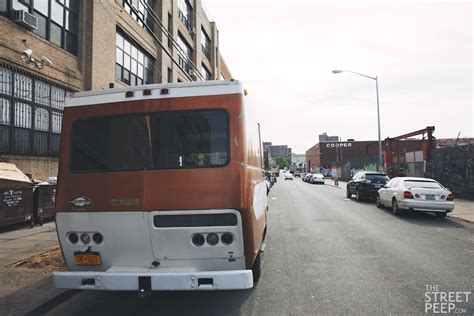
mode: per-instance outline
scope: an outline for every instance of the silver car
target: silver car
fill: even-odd
[[[385,186],[378,190],[376,198],[376,203],[379,208],[386,206],[391,207],[394,214],[398,215],[401,210],[405,210],[427,212],[434,212],[439,217],[444,217],[454,209],[454,196],[449,190],[433,179],[426,178],[404,177],[397,177],[390,180]]]
[[[325,184],[324,177],[322,174],[313,174],[311,177],[309,182],[313,184]]]

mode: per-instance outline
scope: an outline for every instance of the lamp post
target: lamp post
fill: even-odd
[[[378,82],[378,78],[377,76],[373,77],[356,72],[348,70],[334,70],[332,71],[334,74],[338,74],[344,72],[348,72],[374,80],[375,80],[376,86],[377,111],[378,131],[378,170],[380,171],[382,168],[382,154],[381,135],[380,120],[379,101]]]

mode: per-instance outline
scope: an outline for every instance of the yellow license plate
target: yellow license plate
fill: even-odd
[[[101,264],[100,254],[96,253],[75,253],[74,256],[74,260],[76,265],[90,265],[97,266]]]

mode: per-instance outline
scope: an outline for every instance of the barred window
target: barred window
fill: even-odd
[[[38,130],[45,131],[49,131],[49,113],[46,109],[42,108],[37,108],[35,111],[35,129]]]
[[[62,110],[64,109],[65,100],[65,96],[66,94],[65,90],[57,87],[52,86],[51,89],[51,106],[54,108]]]
[[[31,128],[32,122],[32,113],[31,106],[27,104],[18,102],[16,102],[15,105],[15,119],[14,124],[16,127]]]
[[[0,93],[7,94],[11,94],[12,76],[12,72],[3,67],[0,67]]]
[[[48,106],[50,102],[50,85],[44,82],[40,81],[35,81],[35,102],[39,104]]]
[[[21,99],[29,101],[33,100],[32,99],[32,80],[31,78],[21,74],[15,74],[14,87],[15,85],[15,97]]]
[[[52,132],[55,133],[61,133],[62,119],[62,115],[58,113],[54,113],[53,111],[52,116]]]
[[[57,155],[59,151],[59,144],[62,120],[62,114],[65,102],[66,90],[57,86],[54,86],[47,82],[6,67],[0,65],[0,153],[27,155]]]
[[[191,65],[193,58],[193,51],[191,47],[181,34],[179,32],[178,37],[178,44],[180,49],[177,51],[179,52],[178,57],[178,61],[181,68],[187,73],[189,73],[191,69]]]
[[[0,98],[0,124],[7,125],[11,124],[10,123],[10,101],[4,98]]]

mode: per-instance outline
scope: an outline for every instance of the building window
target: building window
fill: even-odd
[[[146,84],[150,84],[154,82],[154,60],[132,41],[122,34],[118,32],[116,34],[116,79],[121,81],[128,85],[132,86]]]
[[[167,27],[168,35],[168,46],[172,51],[173,43],[172,39],[173,37],[173,24],[172,17],[171,13],[168,13],[168,23]]]
[[[172,83],[173,81],[172,74],[172,70],[173,69],[169,68],[167,70],[167,75],[168,83]]]
[[[188,74],[190,74],[192,68],[191,68],[193,56],[193,51],[191,47],[184,38],[181,34],[178,34],[178,43],[180,50],[179,48],[178,60],[180,67]]]
[[[201,45],[203,53],[207,58],[209,61],[211,58],[211,53],[210,55],[211,49],[211,42],[209,37],[203,28],[202,30],[201,28]]]
[[[70,53],[77,55],[78,16],[80,0],[38,0],[34,1],[18,0],[12,0],[11,5],[11,10],[23,10],[32,14],[38,19],[38,28],[32,32],[48,40],[52,43],[64,49]],[[7,3],[5,0],[0,3]]]
[[[120,0],[121,4],[125,10],[132,18],[136,20],[139,25],[149,31],[153,31],[154,27],[153,13],[154,11],[154,0]]]
[[[192,31],[192,8],[188,1],[186,0],[178,0],[178,4],[179,18],[183,23],[189,31]]]
[[[15,154],[57,156],[59,152],[59,145],[62,117],[65,102],[66,90],[62,88],[49,83],[0,65],[0,153]]]
[[[202,68],[201,72],[204,78],[204,80],[212,80],[212,76],[210,71],[208,69],[204,64],[202,64]]]

